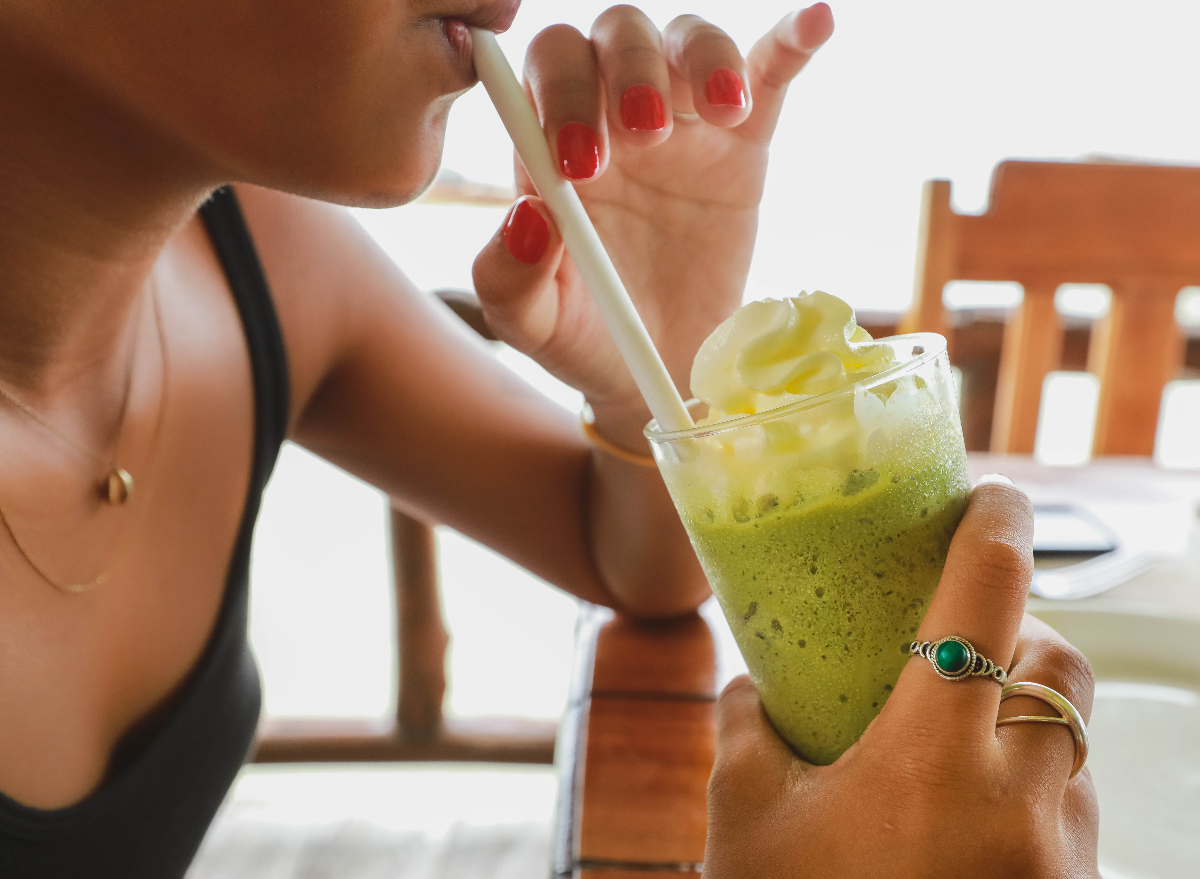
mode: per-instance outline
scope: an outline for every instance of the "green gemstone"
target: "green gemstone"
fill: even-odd
[[[938,668],[945,674],[952,676],[958,675],[965,671],[969,660],[968,650],[963,644],[957,641],[950,640],[943,643],[937,648],[935,655],[935,662]]]

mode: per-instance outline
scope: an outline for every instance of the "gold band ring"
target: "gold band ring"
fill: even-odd
[[[1066,697],[1051,688],[1041,684],[1032,682],[1015,682],[1002,687],[1000,701],[1016,696],[1030,696],[1051,705],[1061,713],[1059,717],[1025,715],[1006,718],[997,721],[996,726],[1025,722],[1050,723],[1069,727],[1073,735],[1075,747],[1075,760],[1070,774],[1072,778],[1082,769],[1087,759],[1089,747],[1086,725],[1078,711]]]

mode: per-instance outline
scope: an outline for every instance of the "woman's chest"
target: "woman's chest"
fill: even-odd
[[[53,473],[38,475],[34,459],[23,474],[0,467],[19,490],[10,505],[10,535],[0,534],[0,718],[0,791],[26,804],[52,809],[80,800],[103,782],[114,750],[131,731],[145,739],[167,714],[210,639],[224,597],[248,495],[255,437],[255,398],[242,322],[221,276],[210,264],[181,256],[162,260],[158,269],[165,358],[146,357],[143,386],[130,416],[126,449],[136,489],[119,510],[73,508],[63,491],[38,499],[37,482],[64,487],[70,479]],[[64,581],[88,584],[79,593],[61,590]],[[25,444],[20,455],[36,459],[36,445]]]

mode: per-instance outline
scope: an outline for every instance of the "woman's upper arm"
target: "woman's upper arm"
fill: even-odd
[[[451,526],[501,552],[551,582],[589,600],[611,603],[591,558],[584,518],[589,455],[575,433],[572,419],[495,361],[485,344],[430,296],[417,290],[344,209],[257,188],[239,186],[239,193],[273,293],[289,356],[293,396],[290,438],[382,489],[414,514]]]

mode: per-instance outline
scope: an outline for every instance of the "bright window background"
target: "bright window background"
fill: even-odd
[[[1190,163],[1200,161],[1200,112],[1195,111],[1200,65],[1194,37],[1200,30],[1200,4],[1176,0],[1146,0],[1137,4],[1075,0],[972,3],[955,0],[845,0],[834,7],[838,31],[792,89],[775,138],[748,298],[822,287],[862,309],[903,308],[911,292],[921,183],[932,177],[950,178],[958,210],[983,210],[991,168],[1005,157],[1075,158],[1094,153]],[[252,638],[265,678],[266,712],[273,715],[380,715],[394,704],[390,591],[384,539],[384,502],[379,494],[296,448],[287,448],[267,495],[254,553]],[[565,701],[574,607],[570,600],[464,538],[443,530],[439,535],[446,609],[453,635],[449,710],[461,714],[514,713],[554,717]],[[469,287],[471,260],[503,220],[504,210],[413,205],[389,211],[357,212],[361,222],[422,287]],[[450,120],[443,164],[470,179],[509,185],[512,162],[508,141],[481,88],[461,98]],[[1057,403],[1044,420],[1038,451],[1047,462],[1077,463],[1086,456],[1088,421],[1096,390],[1086,375],[1055,375],[1046,392]],[[660,27],[680,12],[697,12],[726,27],[744,50],[789,9],[787,3],[650,0],[641,4]],[[1169,390],[1159,457],[1167,463],[1200,467],[1200,385],[1178,381]],[[500,42],[517,66],[533,33],[552,22],[566,21],[584,30],[607,4],[588,0],[526,0],[516,25]],[[1020,298],[1010,287],[948,290],[960,305],[1006,304]],[[510,353],[503,358],[572,409],[577,399]],[[1096,291],[1063,295],[1063,308],[1096,309]],[[1200,325],[1200,298],[1181,301],[1181,317]]]

